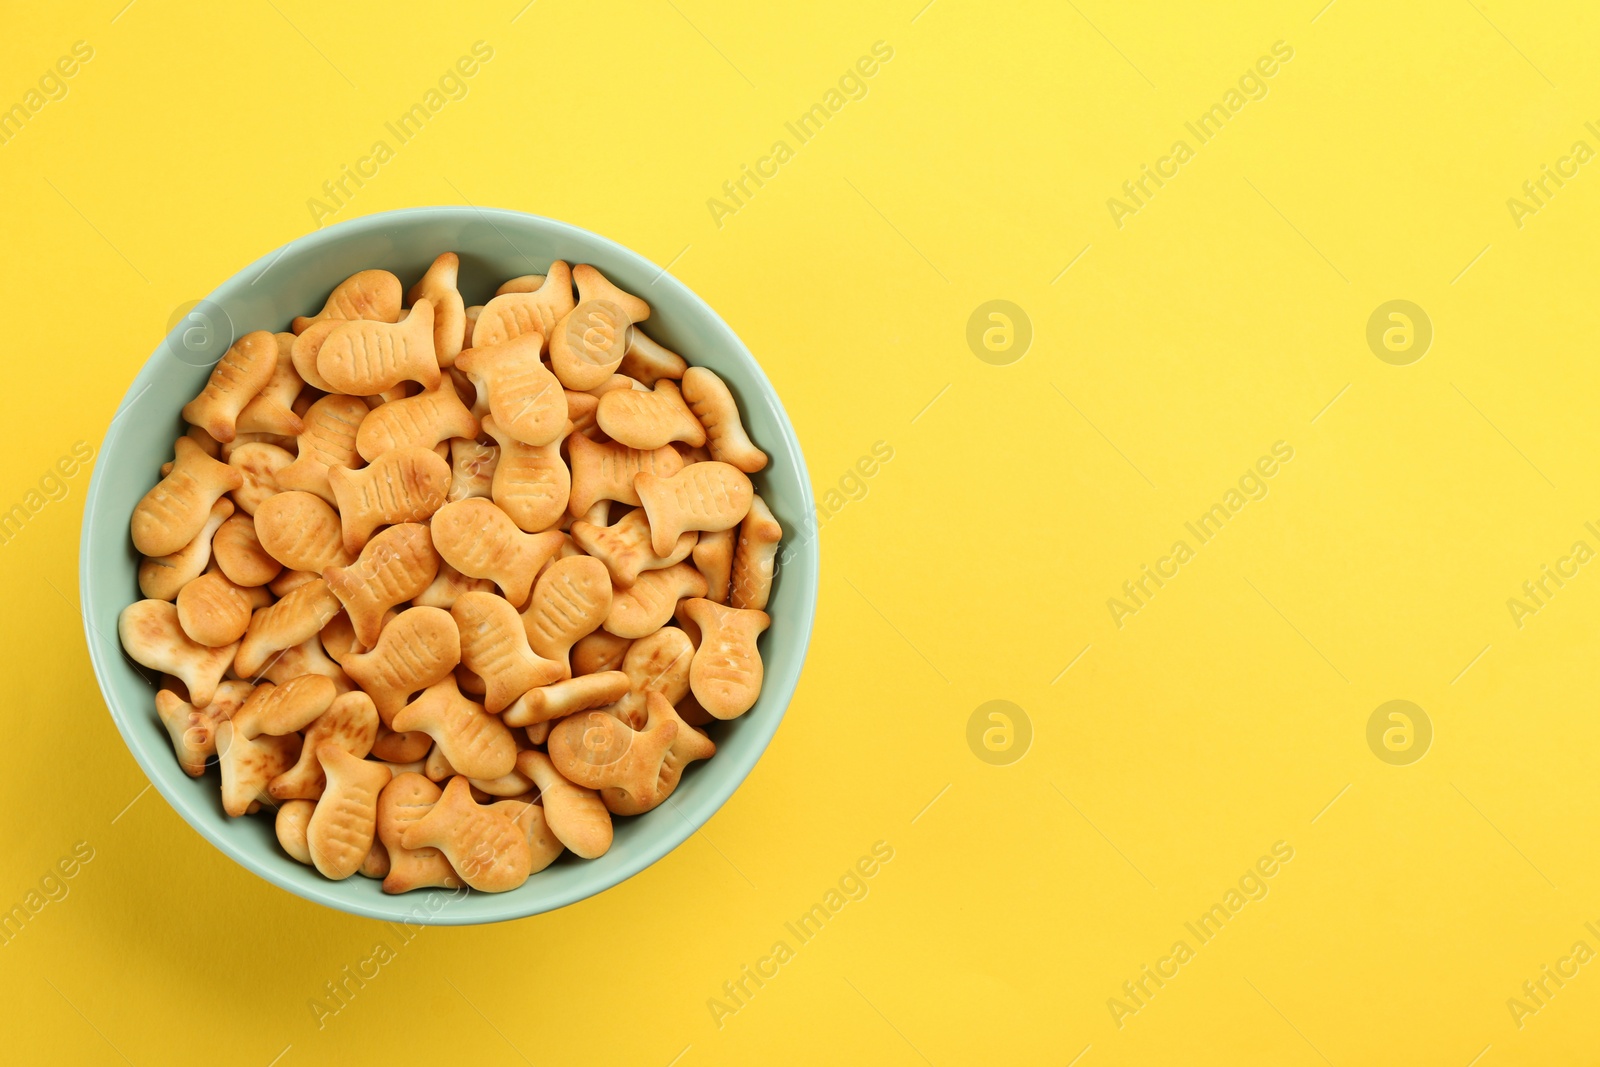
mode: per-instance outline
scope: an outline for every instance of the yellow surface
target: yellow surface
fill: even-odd
[[[1600,1038],[1597,659],[1600,566],[1570,557],[1600,548],[1600,387],[1592,321],[1600,172],[1570,156],[1600,149],[1594,6],[1489,0],[1208,5],[827,3],[783,12],[717,0],[356,7],[276,0],[219,6],[116,1],[10,10],[0,42],[0,105],[19,100],[80,40],[94,53],[0,150],[8,378],[0,503],[40,508],[0,552],[7,703],[0,906],[22,901],[79,841],[93,856],[0,952],[0,1021],[10,1061],[102,1063],[667,1063],[1536,1064],[1579,1062]],[[822,529],[824,572],[813,651],[789,716],[754,775],[699,836],[616,891],[557,913],[491,929],[396,931],[304,903],[231,865],[152,794],[102,709],[76,611],[76,539],[87,473],[32,491],[78,440],[96,447],[122,393],[178,307],[315,223],[309,203],[480,40],[494,56],[326,222],[408,205],[466,202],[535,211],[606,233],[672,269],[741,332],[787,401],[820,494],[842,485]],[[1368,348],[1368,317],[1391,299],[1423,308],[1435,335],[1421,361],[1393,366]],[[990,299],[1023,308],[1034,334],[1024,358],[968,348],[968,316]],[[894,854],[808,943],[786,930],[878,843]],[[807,143],[787,129],[881,41],[893,52]],[[1032,743],[1022,760],[996,766],[1007,722],[968,719],[993,699],[1021,707]],[[1388,700],[1412,701],[1432,726],[1431,750],[1411,764],[1424,723],[1368,719]],[[1237,112],[1204,143],[1186,128],[1244,79]],[[375,972],[335,1013],[310,1007],[349,967]],[[1576,573],[1520,613],[1507,606],[1547,565]],[[721,212],[707,204],[747,164],[770,178]],[[1206,944],[1186,927],[1242,886],[1223,930]],[[1177,571],[1139,605],[1122,592],[1148,565]],[[1149,164],[1172,174],[1138,204],[1121,192]],[[789,951],[762,988],[745,977],[781,940]],[[1184,525],[1237,502],[1208,544]],[[1280,441],[1293,455],[1266,479],[1244,477]],[[850,472],[881,441],[893,457],[859,482]],[[1576,175],[1527,200],[1545,165]]]

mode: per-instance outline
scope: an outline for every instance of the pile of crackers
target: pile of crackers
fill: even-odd
[[[363,270],[336,286],[321,311],[276,334],[257,330],[235,341],[182,414],[188,428],[130,520],[142,596],[119,616],[120,642],[133,661],[164,676],[154,704],[185,772],[199,779],[215,761],[228,816],[271,813],[283,850],[328,878],[373,877],[391,894],[432,886],[511,891],[564,853],[595,859],[611,847],[614,816],[640,815],[668,801],[690,761],[712,758],[717,748],[701,726],[741,716],[756,703],[764,674],[759,649],[782,529],[750,481],[769,459],[747,436],[734,396],[719,376],[652,341],[640,328],[651,308],[589,266],[553,262],[547,273],[510,279],[484,306],[464,306],[457,254],[443,253],[408,292],[388,270]]]

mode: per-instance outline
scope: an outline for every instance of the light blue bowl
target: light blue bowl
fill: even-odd
[[[504,210],[441,207],[394,211],[346,222],[305,236],[264,257],[221,285],[200,308],[220,334],[208,338],[201,319],[181,322],[135,377],[106,435],[88,493],[80,550],[81,605],[94,669],[112,716],[136,760],[164,798],[207,840],[260,877],[316,903],[372,918],[454,925],[485,923],[528,916],[577,902],[629,878],[683,842],[733,794],[772,739],[798,681],[814,619],[819,567],[812,495],[800,445],[775,390],[737,335],[708,305],[666,271],[610,240],[562,222]],[[139,593],[128,519],[184,429],[178,410],[202,388],[229,338],[257,329],[281,332],[295,315],[314,313],[337,282],[363,268],[386,268],[411,285],[439,252],[453,250],[461,255],[460,287],[468,305],[487,301],[499,281],[544,270],[553,259],[593,264],[622,288],[647,300],[653,310],[645,329],[654,339],[722,376],[736,397],[750,435],[772,459],[753,481],[786,530],[784,559],[768,605],[773,625],[761,640],[766,682],[756,706],[739,719],[709,728],[718,750],[713,759],[691,765],[670,801],[644,816],[617,819],[614,845],[602,858],[586,862],[568,854],[512,892],[500,894],[425,892],[388,896],[369,878],[330,881],[281,852],[269,817],[228,818],[222,810],[217,771],[193,780],[181,771],[154,707],[154,682],[121,652],[117,639],[117,616]]]

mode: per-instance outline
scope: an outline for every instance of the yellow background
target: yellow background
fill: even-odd
[[[152,793],[102,709],[76,611],[77,534],[87,474],[0,550],[6,706],[0,906],[17,902],[80,840],[96,855],[0,954],[0,1026],[13,1062],[311,1064],[361,1062],[728,1064],[747,1062],[1498,1065],[1578,1062],[1600,1038],[1600,963],[1591,962],[1519,1029],[1505,1003],[1600,924],[1596,687],[1600,565],[1590,563],[1519,629],[1505,603],[1600,521],[1594,318],[1600,175],[1592,162],[1518,228],[1505,202],[1600,120],[1593,5],[1454,0],[1266,4],[879,2],[769,6],[708,0],[331,5],[282,0],[213,5],[110,1],[9,11],[0,44],[0,105],[19,99],[78,39],[95,55],[0,154],[7,367],[0,508],[19,502],[75,440],[95,444],[174,310],[314,224],[306,204],[479,39],[495,58],[334,217],[463,201],[538,212],[602,232],[671,267],[739,331],[784,396],[820,495],[882,440],[895,455],[823,528],[821,597],[811,656],[787,719],[753,775],[700,835],[624,886],[557,913],[492,928],[424,930],[402,948],[391,928],[316,907],[264,883],[213,851]],[[1105,606],[1280,439],[1295,458],[1122,629]],[[895,57],[720,229],[705,204],[880,39]],[[1118,1025],[1106,1005],[1279,840],[1295,858],[1141,1010]],[[879,840],[895,859],[720,1029],[706,1006]],[[1433,321],[1432,350],[1409,367],[1381,363],[1365,343],[1367,317],[1389,299],[1414,300]],[[1435,736],[1420,762],[1391,767],[1366,745],[1368,716],[1391,698],[1424,708]],[[1020,362],[990,366],[967,347],[967,317],[991,298],[1023,307],[1035,336]],[[966,742],[973,709],[996,698],[1017,703],[1032,725],[1031,749],[1007,767],[982,762]],[[1295,54],[1208,145],[1183,130],[1281,39]],[[1119,230],[1105,203],[1181,137],[1197,155]],[[382,939],[396,956],[320,1030],[307,1002]]]

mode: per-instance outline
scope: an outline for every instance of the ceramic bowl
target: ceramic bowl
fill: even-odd
[[[494,922],[543,913],[607,890],[658,860],[694,833],[731,797],[773,738],[799,678],[813,623],[819,566],[810,483],[799,443],[776,391],[738,336],[706,303],[665,270],[615,242],[569,224],[506,210],[441,207],[386,212],[324,228],[273,251],[226,281],[179,322],[137,373],[105,436],[88,493],[80,549],[81,605],[92,662],[109,711],[133,755],[161,796],[207,841],[259,876],[308,900],[367,917],[452,925]],[[642,816],[617,819],[614,844],[602,858],[584,861],[568,853],[516,890],[502,894],[433,890],[388,897],[377,881],[357,876],[335,883],[288,857],[277,844],[269,816],[230,819],[223,813],[216,768],[195,780],[181,771],[154,707],[156,678],[123,655],[117,641],[117,615],[140,596],[128,523],[134,506],[153,484],[183,429],[179,409],[200,390],[231,340],[253,330],[285,331],[293,315],[314,313],[338,281],[363,268],[388,268],[409,287],[438,254],[449,249],[461,256],[460,287],[468,305],[485,303],[501,280],[544,271],[553,259],[592,264],[622,288],[645,299],[653,310],[644,328],[654,339],[723,377],[737,399],[749,434],[772,458],[753,481],[787,532],[770,603],[771,627],[760,640],[766,678],[759,700],[745,716],[709,728],[719,750],[712,759],[691,765],[669,802]]]

